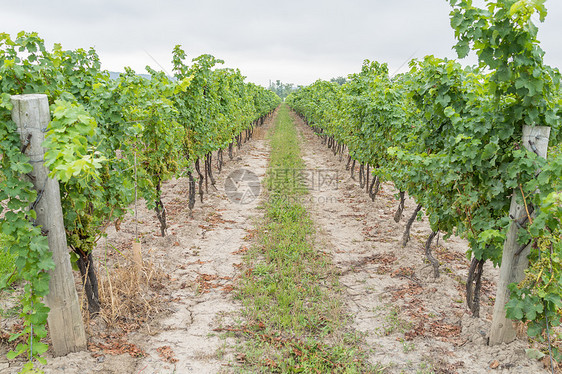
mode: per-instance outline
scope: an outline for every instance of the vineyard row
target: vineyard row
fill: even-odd
[[[201,201],[203,197],[203,181],[214,181],[212,170],[212,155],[216,151],[218,168],[222,166],[224,149],[232,157],[233,147],[240,146],[279,104],[280,97],[262,87],[244,81],[245,77],[237,70],[217,67],[224,62],[208,54],[194,58],[191,65],[185,63],[186,55],[179,45],[174,48],[172,59],[174,76],[170,77],[147,66],[150,78],[141,77],[129,68],[116,79],[111,79],[108,72],[103,71],[96,50],[64,50],[57,44],[49,51],[38,34],[21,32],[14,40],[8,34],[0,34],[0,203],[0,231],[6,246],[15,258],[16,271],[25,284],[21,316],[24,320],[23,330],[13,337],[26,336],[26,343],[19,344],[9,357],[28,354],[28,369],[48,348],[41,340],[46,336],[46,324],[49,311],[43,300],[49,293],[49,273],[55,267],[49,249],[46,230],[36,223],[35,209],[40,203],[48,180],[35,180],[34,167],[44,161],[50,177],[60,181],[61,201],[66,241],[71,250],[71,257],[80,270],[88,300],[89,312],[95,314],[100,310],[92,248],[110,222],[119,222],[133,201],[143,197],[149,209],[154,209],[161,225],[161,235],[166,235],[166,210],[161,199],[162,183],[172,178],[183,176],[189,178],[189,208],[193,209],[197,180]],[[12,112],[18,95],[46,93],[50,106],[50,119],[40,131],[45,138],[42,146],[29,146],[36,140],[16,126]],[[81,347],[53,347],[58,355]],[[68,302],[59,299],[56,304]],[[27,112],[22,115],[25,123]]]
[[[526,322],[529,335],[539,339],[547,338],[550,327],[559,325],[562,302],[562,153],[560,148],[562,105],[559,71],[544,64],[531,15],[538,11],[542,20],[546,12],[543,5],[512,6],[513,1],[497,1],[488,9],[477,9],[468,2],[451,0],[451,22],[457,41],[455,48],[461,59],[472,49],[478,55],[478,66],[466,67],[455,61],[430,56],[410,62],[410,72],[390,77],[387,65],[366,60],[360,73],[350,75],[344,85],[321,80],[290,95],[286,101],[323,139],[335,154],[348,152],[348,167],[353,171],[357,162],[360,166],[360,182],[374,200],[381,182],[392,181],[399,191],[396,220],[400,220],[406,194],[414,199],[418,206],[404,234],[404,243],[409,238],[409,228],[417,215],[426,214],[433,232],[426,243],[426,256],[438,275],[438,263],[430,251],[431,241],[439,231],[446,236],[458,235],[467,240],[470,248],[467,255],[472,260],[466,285],[466,302],[475,317],[479,312],[479,293],[484,261],[501,267],[492,326],[489,335],[491,345],[514,340],[515,332],[509,319]],[[553,356],[562,357],[554,348]]]

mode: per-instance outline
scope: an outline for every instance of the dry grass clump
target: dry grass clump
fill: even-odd
[[[169,277],[166,272],[149,261],[145,261],[140,264],[126,259],[121,259],[112,266],[106,265],[100,266],[99,277],[99,293],[101,308],[99,315],[108,326],[126,331],[136,330],[154,319],[157,315],[165,310],[165,302],[168,301],[165,284]]]

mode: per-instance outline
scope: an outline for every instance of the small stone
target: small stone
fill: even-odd
[[[500,363],[498,360],[493,360],[489,365],[489,366],[491,369],[495,369],[499,367]]]
[[[0,370],[6,369],[9,368],[9,363],[0,363]]]

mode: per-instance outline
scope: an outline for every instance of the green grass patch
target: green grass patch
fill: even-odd
[[[347,316],[343,313],[339,284],[329,257],[315,249],[315,233],[313,223],[300,199],[308,193],[299,180],[299,173],[294,171],[305,168],[300,154],[299,138],[286,106],[282,106],[277,116],[271,141],[271,159],[266,179],[267,197],[264,206],[265,216],[259,232],[257,243],[248,253],[245,259],[246,269],[242,278],[238,296],[243,301],[245,322],[238,330],[243,333],[246,338],[240,347],[238,361],[243,363],[240,371],[319,373],[360,373],[381,371],[368,364],[365,353],[361,348],[361,336],[346,328]]]

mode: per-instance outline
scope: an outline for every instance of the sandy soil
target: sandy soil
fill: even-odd
[[[346,306],[353,319],[352,329],[362,332],[372,362],[382,364],[389,373],[429,372],[454,373],[545,373],[542,363],[526,358],[525,350],[528,346],[522,339],[509,345],[488,347],[485,343],[490,322],[497,270],[486,266],[484,276],[481,319],[470,317],[465,304],[463,284],[469,263],[464,256],[467,244],[456,237],[440,243],[432,250],[441,263],[441,277],[434,279],[431,267],[424,261],[423,244],[430,231],[425,221],[414,223],[411,242],[403,249],[400,244],[405,221],[414,209],[414,201],[408,200],[402,221],[396,224],[392,218],[397,205],[392,185],[384,185],[376,200],[372,201],[345,169],[345,163],[331,153],[310,130],[297,120],[303,140],[303,155],[309,174],[317,180],[311,187],[308,205],[317,226],[321,250],[332,254],[334,262],[340,270]],[[264,129],[259,129],[252,140],[244,145],[232,161],[227,161],[219,175],[215,170],[217,191],[211,185],[202,205],[198,200],[191,218],[187,206],[187,179],[172,180],[164,185],[164,202],[168,209],[169,235],[164,238],[158,236],[159,228],[155,214],[139,204],[139,225],[145,262],[150,265],[145,272],[155,273],[152,292],[157,296],[146,300],[145,310],[152,315],[141,328],[118,332],[126,323],[112,326],[103,318],[87,321],[92,351],[76,353],[60,358],[47,357],[46,373],[204,373],[231,372],[236,361],[232,340],[215,331],[239,318],[240,304],[232,294],[244,252],[250,244],[259,212],[259,198],[246,205],[229,201],[224,188],[227,175],[238,169],[249,169],[261,178],[265,175],[269,151]],[[109,267],[126,266],[135,230],[134,221],[130,215],[121,225],[120,232],[111,226],[95,251],[102,272]],[[22,363],[7,361],[0,345],[0,373],[15,373]],[[337,183],[329,178],[336,175]]]

